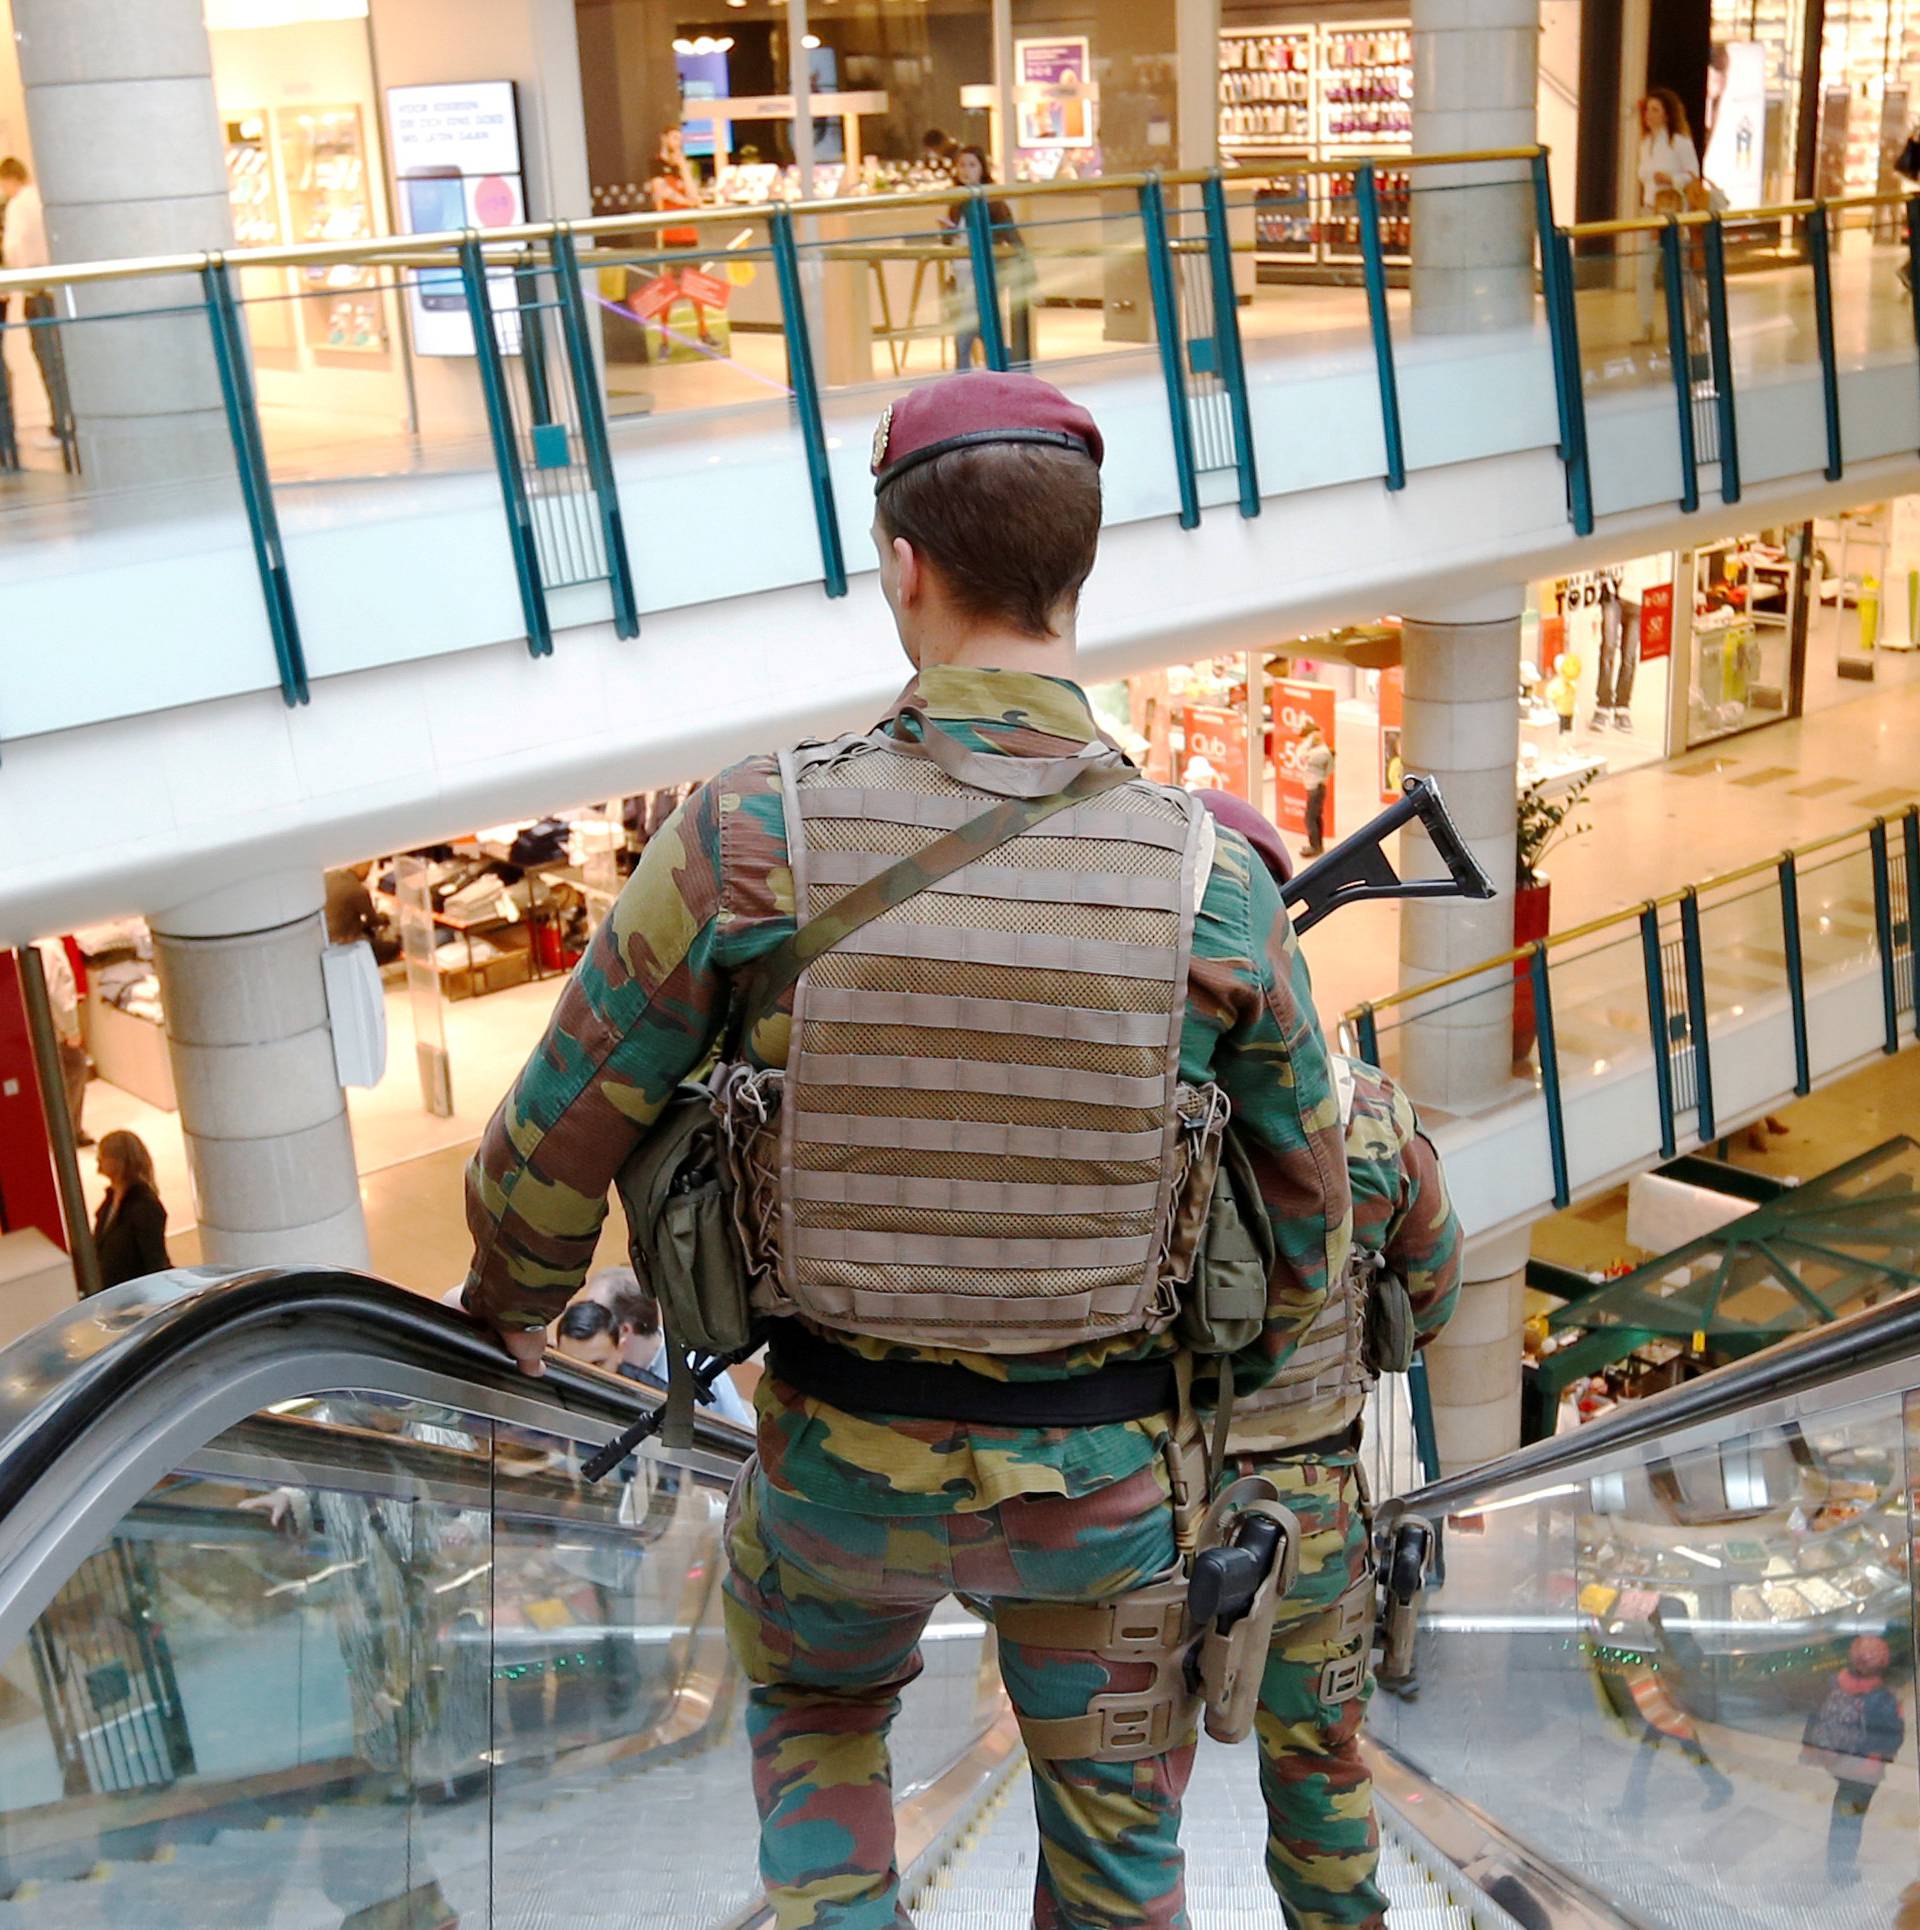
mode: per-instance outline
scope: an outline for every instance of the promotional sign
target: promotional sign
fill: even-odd
[[[1404,706],[1404,669],[1395,664],[1381,671],[1378,692],[1380,768],[1380,802],[1389,803],[1399,800],[1405,770],[1401,748]]]
[[[1090,147],[1093,143],[1091,103],[1086,97],[1091,79],[1090,42],[1086,36],[1063,36],[1049,39],[1021,39],[1015,41],[1017,145],[1023,148],[1054,149]]]
[[[1641,593],[1640,660],[1644,662],[1669,657],[1672,647],[1675,586],[1668,582],[1646,586]]]
[[[1183,782],[1190,788],[1217,788],[1245,797],[1248,789],[1247,733],[1244,710],[1214,706],[1183,706],[1180,714],[1185,743]]]
[[[1306,803],[1309,786],[1302,764],[1302,741],[1309,727],[1317,727],[1330,750],[1334,748],[1336,692],[1331,686],[1279,679],[1268,686],[1273,717],[1276,764],[1276,822],[1281,830],[1303,835],[1306,830]],[[1334,787],[1329,779],[1322,830],[1329,840],[1335,834]]]
[[[1760,207],[1765,200],[1763,155],[1766,106],[1766,61],[1764,48],[1757,42],[1739,41],[1724,44],[1725,70],[1713,113],[1703,164],[1705,178],[1725,195],[1730,212]]]
[[[511,227],[526,220],[524,177],[514,84],[508,80],[470,83],[413,85],[388,89],[389,150],[404,233],[425,233]],[[408,312],[417,354],[438,356],[471,355],[476,351],[462,281],[457,268],[416,271],[408,279]],[[514,306],[511,275],[488,276],[489,300],[496,309]],[[517,325],[511,334],[503,327],[501,347],[509,352],[517,350]]]

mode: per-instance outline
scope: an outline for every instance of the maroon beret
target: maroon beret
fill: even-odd
[[[919,464],[957,448],[1000,443],[1029,443],[1078,451],[1100,465],[1104,440],[1089,413],[1050,384],[1029,374],[972,371],[951,375],[911,390],[886,407],[875,430],[871,463],[877,490]]]
[[[1250,801],[1224,790],[1208,788],[1196,790],[1195,795],[1220,824],[1242,834],[1279,885],[1290,881],[1293,873],[1293,862],[1276,828]]]

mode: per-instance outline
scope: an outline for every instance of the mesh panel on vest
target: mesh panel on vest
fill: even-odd
[[[799,982],[782,1102],[781,1284],[796,1308],[820,1323],[879,1337],[1021,1354],[1166,1323],[1158,1289],[1172,1169],[1174,1099],[1193,914],[1194,810],[1185,798],[1140,781],[1099,799],[1096,836],[1024,834],[879,916],[811,965]],[[798,909],[804,924],[870,876],[997,803],[994,792],[958,781],[921,753],[868,739],[860,748],[793,760],[786,773]],[[899,1194],[879,1184],[795,1183],[797,1175],[883,1175],[921,1184]],[[1036,968],[1009,962],[1008,935],[1036,937]],[[1074,883],[1098,873],[1103,895],[1146,903],[1087,903]],[[828,883],[809,873],[814,853],[835,852]]]
[[[1365,1366],[1365,1294],[1369,1271],[1359,1264],[1350,1264],[1272,1383],[1256,1392],[1237,1397],[1233,1424],[1267,1440],[1315,1441],[1338,1431],[1361,1414],[1374,1379]]]

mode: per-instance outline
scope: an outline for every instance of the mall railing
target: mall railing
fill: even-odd
[[[1459,305],[1462,326],[1529,332],[1544,313],[1570,522],[1584,536],[1608,509],[1644,505],[1665,486],[1647,471],[1646,403],[1671,392],[1673,497],[1691,511],[1708,485],[1732,503],[1746,481],[1823,469],[1920,441],[1915,411],[1842,395],[1839,358],[1885,361],[1919,407],[1911,229],[1895,196],[1556,228],[1544,148],[1128,175],[748,207],[723,207],[0,273],[0,296],[24,298],[1,330],[27,334],[48,396],[63,468],[104,520],[143,492],[167,514],[213,507],[243,517],[286,703],[306,703],[312,682],[301,619],[318,605],[331,632],[355,620],[330,602],[340,565],[328,542],[357,519],[397,544],[391,482],[432,475],[467,508],[497,494],[508,542],[476,554],[466,527],[445,563],[517,597],[532,654],[549,652],[555,623],[606,615],[632,636],[642,608],[626,512],[655,525],[678,472],[668,462],[648,498],[615,473],[640,424],[659,443],[766,447],[809,488],[759,524],[735,591],[815,580],[839,596],[864,517],[835,493],[880,401],[979,349],[988,367],[1142,375],[1149,452],[1166,426],[1167,470],[1127,480],[1115,517],[1168,514],[1192,528],[1209,499],[1258,515],[1264,478],[1298,473],[1300,435],[1353,450],[1394,490],[1417,468],[1457,459],[1433,389],[1402,407],[1415,231],[1434,234],[1427,301]],[[1373,379],[1306,426],[1252,378],[1252,345],[1358,347]],[[1532,228],[1539,281],[1501,289],[1478,269],[1447,276],[1448,232],[1502,228],[1521,245]],[[21,468],[14,412],[0,383],[0,472]],[[329,649],[327,671],[378,660],[357,640]],[[45,495],[23,488],[14,528],[32,533]],[[1820,383],[1783,392],[1775,378],[1818,368]]]
[[[1831,835],[1533,942],[1349,1011],[1343,1029],[1360,1056],[1391,1071],[1419,1096],[1427,1058],[1446,1054],[1463,1035],[1511,1035],[1513,1067],[1543,1098],[1554,1206],[1565,1208],[1578,1188],[1612,1177],[1623,1163],[1616,1144],[1597,1133],[1588,1170],[1576,1170],[1568,1121],[1572,1104],[1606,1086],[1627,1092],[1649,1066],[1642,1143],[1665,1160],[1675,1157],[1683,1125],[1701,1144],[1716,1138],[1720,1119],[1750,1112],[1787,1089],[1805,1096],[1815,1080],[1877,1048],[1890,1055],[1920,1037],[1914,913],[1920,905],[1920,802],[1895,816]],[[1790,1047],[1775,1073],[1772,1047],[1757,1026],[1784,1017]],[[1879,994],[1869,1023],[1861,999],[1862,982]]]

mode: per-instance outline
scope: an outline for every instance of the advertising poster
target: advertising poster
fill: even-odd
[[[1273,716],[1276,765],[1276,822],[1282,831],[1303,835],[1306,831],[1306,801],[1309,787],[1302,763],[1303,740],[1310,726],[1317,728],[1331,750],[1335,745],[1335,708],[1338,695],[1332,686],[1278,679],[1268,687]],[[1323,830],[1329,841],[1335,836],[1334,786],[1329,782]]]
[[[1672,645],[1674,606],[1674,584],[1669,582],[1645,586],[1641,593],[1640,660],[1644,662],[1670,657]]]
[[[1724,44],[1726,65],[1702,165],[1706,179],[1726,196],[1729,212],[1757,208],[1765,202],[1764,138],[1766,110],[1766,61],[1764,48],[1757,42],[1737,41]]]
[[[1243,797],[1247,794],[1248,776],[1246,720],[1242,709],[1219,706],[1183,706],[1180,714],[1185,743],[1182,783],[1189,789],[1218,788]]]
[[[1389,803],[1399,800],[1405,770],[1401,746],[1404,709],[1404,670],[1395,664],[1381,671],[1378,691],[1380,770],[1380,802]]]
[[[1046,39],[1020,39],[1015,42],[1017,82],[1017,145],[1022,148],[1043,149],[1086,148],[1093,144],[1091,102],[1085,96],[1091,80],[1090,43],[1086,36],[1063,36]]]
[[[403,86],[388,89],[389,153],[396,180],[402,233],[432,233],[517,226],[526,219],[525,188],[514,84],[508,81]],[[437,356],[470,356],[476,351],[462,281],[456,268],[417,271],[408,278],[408,310],[416,353]],[[513,307],[512,277],[489,276],[489,301],[497,308]],[[519,343],[502,328],[502,349],[514,353]]]

